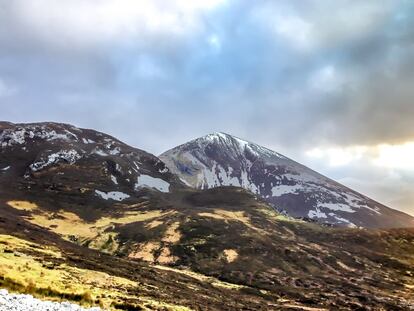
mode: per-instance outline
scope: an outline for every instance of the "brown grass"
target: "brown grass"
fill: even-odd
[[[30,216],[23,217],[31,223],[47,228],[59,234],[68,240],[71,236],[75,236],[80,243],[88,243],[89,247],[111,253],[115,252],[118,246],[117,237],[116,233],[109,233],[105,230],[114,225],[119,225],[137,222],[142,222],[154,219],[150,224],[150,227],[156,227],[164,222],[155,219],[168,215],[172,215],[175,211],[163,212],[159,210],[147,211],[135,211],[127,210],[122,214],[115,217],[103,217],[94,222],[86,222],[73,212],[61,211],[54,213],[49,212],[42,209],[34,202],[13,200],[6,203],[13,208],[32,212]],[[179,233],[175,232],[173,227],[167,231],[167,239],[174,241],[179,237]]]
[[[165,233],[164,237],[162,239],[163,242],[171,243],[175,244],[176,243],[181,239],[181,235],[180,231],[177,230],[180,224],[179,222],[174,222],[173,224],[169,226]]]
[[[171,264],[177,261],[178,259],[178,257],[172,255],[169,247],[164,247],[161,252],[157,259],[157,262],[161,264]]]
[[[112,276],[102,272],[85,269],[81,269],[76,267],[49,261],[53,258],[61,258],[61,254],[57,251],[53,249],[46,248],[38,244],[34,244],[15,237],[4,235],[0,235],[0,285],[9,289],[27,293],[50,297],[55,300],[68,299],[75,301],[79,301],[86,305],[93,304],[97,298],[102,298],[105,305],[108,306],[112,303],[112,299],[106,299],[101,297],[125,297],[124,291],[129,288],[133,288],[139,285],[136,282],[123,278]]]
[[[136,251],[129,254],[127,258],[135,259],[139,259],[150,262],[154,262],[155,260],[155,251],[157,251],[160,247],[160,243],[158,242],[147,242],[145,243],[139,244]]]
[[[208,212],[206,212],[198,213],[199,216],[206,217],[223,220],[226,221],[238,221],[242,223],[246,226],[253,230],[254,230],[262,234],[269,234],[266,231],[256,227],[252,224],[249,217],[247,217],[243,211],[230,211],[218,209],[214,209],[214,213]]]
[[[233,262],[238,258],[238,254],[236,250],[232,249],[226,249],[223,251],[226,261],[229,263]]]
[[[27,211],[32,211],[37,209],[39,207],[35,203],[27,201],[12,200],[7,202],[8,205],[16,209]]]
[[[158,220],[154,220],[152,221],[145,226],[148,229],[152,229],[157,227],[163,224],[165,222]]]

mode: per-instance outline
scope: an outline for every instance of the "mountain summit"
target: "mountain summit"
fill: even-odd
[[[262,198],[280,211],[286,211],[290,216],[313,219],[318,222],[337,225],[355,227],[409,227],[414,225],[414,218],[401,212],[389,208],[318,173],[305,166],[269,149],[228,134],[217,132],[196,139],[167,151],[160,155],[160,159],[165,163],[172,173],[179,175],[182,181],[195,188],[205,189],[221,186],[236,186],[245,188]]]

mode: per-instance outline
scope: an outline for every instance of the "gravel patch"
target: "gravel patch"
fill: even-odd
[[[67,302],[56,302],[44,301],[37,299],[30,295],[22,294],[16,294],[10,293],[4,289],[0,289],[0,311],[27,311],[31,310],[52,311],[81,311],[85,310],[94,311],[98,311],[102,310],[98,307],[90,308],[86,309],[81,307],[78,305]]]

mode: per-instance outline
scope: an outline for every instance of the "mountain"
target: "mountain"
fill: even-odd
[[[375,230],[371,229],[327,227],[282,215],[265,201],[240,187],[218,187],[211,189],[194,189],[185,185],[155,156],[127,145],[106,134],[56,123],[22,124],[0,123],[0,286],[10,290],[126,310],[353,310],[409,310],[414,304],[412,292],[414,285],[414,229]]]
[[[321,223],[353,227],[414,227],[414,217],[389,208],[320,174],[278,153],[258,145],[224,133],[214,133],[196,139],[167,151],[159,156],[162,161],[189,186],[200,189],[207,189],[219,186],[233,186],[242,187],[259,196],[280,211],[285,211],[289,216],[311,219]]]
[[[158,158],[144,151],[131,147],[108,135],[92,130],[82,129],[66,124],[52,123],[14,124],[6,122],[0,122],[0,143],[1,149],[0,178],[23,178],[20,187],[24,184],[29,191],[32,187],[53,191],[64,187],[74,193],[83,192],[106,199],[111,198],[119,201],[145,188],[152,188],[165,193],[184,186],[165,166]],[[99,184],[99,188],[91,188],[94,183]],[[81,189],[79,184],[85,184]]]

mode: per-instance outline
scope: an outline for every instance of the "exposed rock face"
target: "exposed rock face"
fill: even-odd
[[[354,227],[414,227],[414,218],[406,214],[389,208],[322,175],[278,153],[258,145],[224,133],[215,133],[196,139],[172,149],[160,155],[160,159],[164,161],[171,171],[180,176],[181,180],[190,186],[202,189],[211,188],[219,186],[238,186],[249,190],[259,196],[279,210],[285,211],[292,216],[312,219],[322,223]]]

